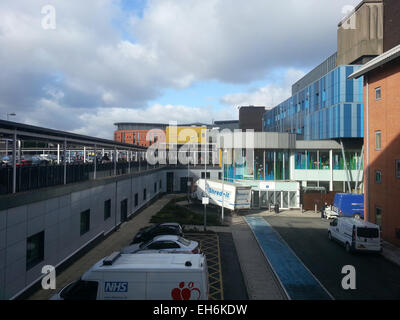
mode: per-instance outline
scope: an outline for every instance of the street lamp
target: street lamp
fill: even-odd
[[[189,168],[190,162],[190,148],[189,150],[188,164],[187,179],[187,194],[188,204],[189,204],[190,195],[189,194],[189,190],[190,192],[189,188],[191,184],[190,180],[189,182],[190,176]],[[189,144],[191,140],[195,138],[195,136],[191,136],[190,138],[189,136]]]
[[[207,129],[206,127],[205,134],[205,184],[204,182],[205,190],[205,195],[208,199],[209,198],[207,195],[207,162],[208,146],[207,133]],[[206,231],[207,215],[207,204],[208,203],[204,202],[204,231]],[[218,130],[221,128],[217,127],[215,127],[210,130]]]
[[[16,114],[14,113],[7,113],[7,121],[9,121],[9,116],[16,116]],[[6,137],[6,156],[8,156],[8,140]]]
[[[223,173],[222,186],[222,207],[221,216],[222,224],[224,221],[224,184],[225,176],[224,159],[224,155],[227,154],[227,150],[223,150],[222,153],[222,169]]]

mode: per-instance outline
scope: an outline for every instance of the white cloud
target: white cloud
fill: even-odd
[[[89,0],[81,1],[49,0],[1,0],[0,6],[0,113],[15,111],[22,122],[96,134],[93,123],[97,123],[108,130],[107,136],[112,137],[111,122],[126,119],[134,121],[171,117],[191,121],[221,117],[225,118],[235,113],[231,107],[214,114],[211,108],[191,108],[180,106],[157,105],[148,107],[148,101],[155,101],[165,88],[183,89],[198,81],[216,80],[221,82],[242,83],[262,79],[269,73],[277,69],[302,68],[315,65],[336,49],[336,25],[342,16],[341,9],[346,4],[356,4],[359,0],[332,0],[279,1],[255,0],[245,1],[219,0],[149,0],[141,17],[121,11],[119,0]],[[249,93],[228,95],[222,99],[228,104],[238,104],[248,100],[250,104],[270,103],[269,98],[280,100],[287,92],[287,85],[270,83],[266,87]],[[56,8],[57,30],[43,30],[41,24],[41,8],[49,3]]]
[[[264,106],[272,108],[289,98],[291,95],[291,85],[305,75],[303,71],[294,69],[290,69],[277,81],[271,81],[268,85],[249,92],[228,94],[221,98],[221,102],[228,105],[233,106]]]

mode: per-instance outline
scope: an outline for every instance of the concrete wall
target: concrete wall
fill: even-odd
[[[384,50],[385,52],[400,44],[400,11],[399,0],[384,0]]]
[[[372,56],[376,56],[383,53],[383,21],[384,17],[383,12],[383,0],[364,0],[362,4],[357,8],[355,13],[351,15],[339,25],[338,34],[338,50],[337,65],[361,64],[365,63]],[[365,56],[367,60],[362,59]]]
[[[56,187],[51,189],[29,194],[19,194],[9,197],[0,203],[0,299],[9,299],[19,294],[41,277],[41,270],[44,265],[58,266],[69,257],[98,237],[108,233],[121,223],[121,201],[128,199],[128,216],[133,214],[160,193],[166,192],[166,175],[164,170],[155,170],[151,172],[107,179],[94,182]],[[45,233],[44,248],[44,260],[31,269],[26,271],[27,238],[42,231]],[[81,237],[80,233],[80,213],[90,208],[90,230]],[[111,199],[111,217],[104,221],[104,201]],[[135,207],[134,198],[137,192],[139,204]],[[147,190],[147,200],[143,199],[143,188]],[[154,183],[157,183],[157,191],[154,193]],[[48,197],[40,201],[40,197]],[[161,180],[161,189],[158,187]],[[7,204],[8,208],[4,208]]]

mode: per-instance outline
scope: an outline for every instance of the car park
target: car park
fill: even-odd
[[[152,239],[157,236],[164,235],[172,235],[183,236],[183,230],[180,224],[176,223],[160,223],[140,230],[132,241],[131,244],[146,242]]]
[[[188,240],[182,237],[174,235],[161,235],[163,236],[158,236],[146,242],[133,244],[121,250],[122,253],[128,254],[137,253],[141,251],[148,251],[162,253],[192,253],[196,254],[199,253],[199,243],[196,241]]]
[[[336,240],[345,246],[347,252],[358,251],[364,251],[381,252],[382,248],[381,239],[381,231],[379,226],[375,224],[362,220],[354,218],[339,217],[331,221],[328,231],[328,238],[331,240]]]
[[[54,300],[207,300],[209,294],[208,271],[207,263],[204,254],[175,254],[165,255],[155,254],[141,255],[123,254],[116,252],[107,257],[102,259],[87,271],[79,280],[69,284],[51,299]]]

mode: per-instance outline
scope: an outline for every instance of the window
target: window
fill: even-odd
[[[26,264],[26,270],[29,270],[44,260],[44,231],[40,232],[27,238]]]
[[[160,180],[159,183],[159,188],[161,191],[162,185],[162,180]]]
[[[330,168],[330,158],[329,151],[320,151],[319,154],[319,169],[322,170],[329,170]]]
[[[375,222],[377,225],[382,226],[382,209],[378,207],[376,207],[375,216]]]
[[[375,134],[375,149],[377,150],[381,150],[381,131],[376,131]]]
[[[382,175],[381,171],[377,170],[375,173],[376,174],[375,177],[375,181],[376,183],[380,184],[382,179]]]
[[[81,236],[86,233],[90,230],[90,209],[83,212],[81,212],[80,217],[80,234]]]
[[[96,300],[97,296],[98,288],[98,282],[94,281],[86,281],[80,280],[78,281],[73,283],[68,286],[64,289],[61,291],[60,296],[65,300]]]
[[[218,179],[221,180],[222,180],[222,172],[219,172],[218,175]]]
[[[204,179],[205,177],[205,172],[202,172],[201,174],[201,178]],[[210,179],[210,172],[207,172],[207,179]]]
[[[396,160],[396,176],[399,180],[400,178],[400,160]]]
[[[135,207],[139,206],[138,205],[138,193],[136,193],[135,196]]]
[[[157,183],[154,183],[154,193],[157,193]]]
[[[106,220],[111,217],[111,201],[110,199],[104,202],[104,220]]]
[[[381,95],[381,87],[379,87],[375,89],[375,99],[377,100],[381,100],[382,96]]]
[[[147,191],[146,187],[143,191],[143,200],[146,200],[147,196]]]

